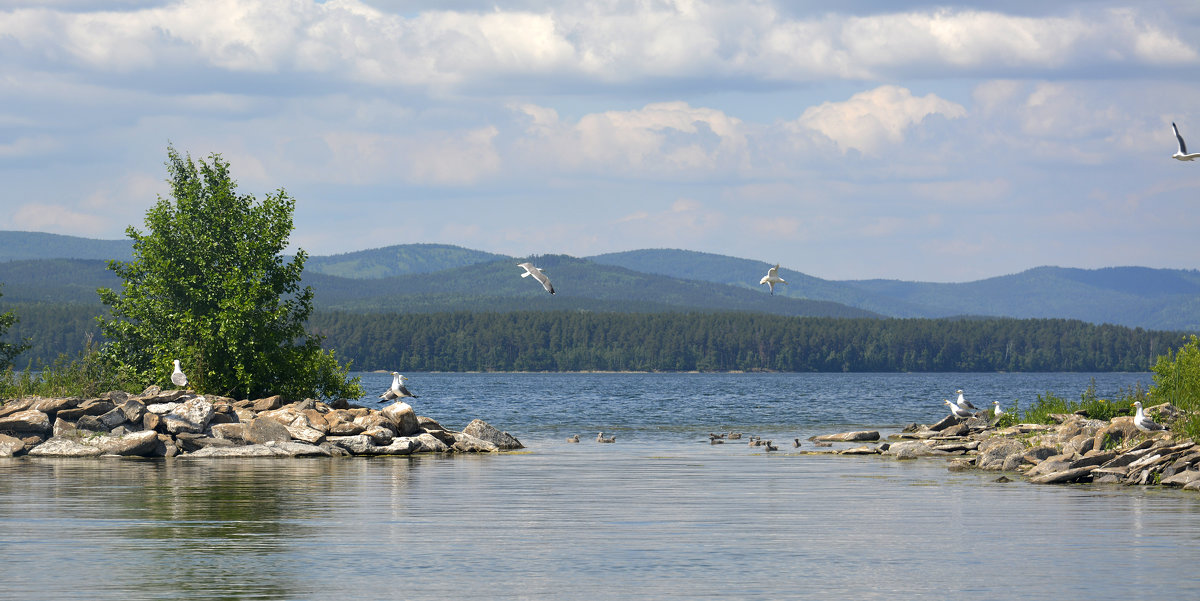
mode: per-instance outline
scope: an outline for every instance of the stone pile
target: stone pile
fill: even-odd
[[[401,401],[378,410],[340,402],[329,404],[312,399],[285,404],[279,395],[248,401],[175,390],[164,391],[153,385],[138,396],[115,390],[97,398],[53,398],[35,397],[4,401],[0,408],[0,456],[86,457],[110,455],[152,457],[272,457],[374,455],[409,455],[415,453],[475,453],[524,448],[516,438],[476,419],[460,432],[448,430],[432,419],[418,416],[410,405]]]
[[[863,446],[837,451],[841,454],[862,454],[875,453],[900,459],[923,457],[946,457],[952,459],[951,469],[977,469],[1023,473],[1033,483],[1103,483],[1137,485],[1156,484],[1200,491],[1200,447],[1194,441],[1168,431],[1145,433],[1138,430],[1130,416],[1115,417],[1110,421],[1090,419],[1083,415],[1054,415],[1055,425],[1022,424],[1001,428],[981,414],[963,419],[950,416],[933,425],[911,425],[878,446]],[[1165,403],[1145,410],[1149,414],[1167,421],[1180,413],[1172,405]],[[869,440],[863,432],[819,437],[826,440]]]

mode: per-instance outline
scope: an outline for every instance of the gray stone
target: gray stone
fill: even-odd
[[[330,456],[330,452],[321,446],[297,441],[287,441],[283,442],[274,441],[263,444],[278,456],[293,457],[316,456]]]
[[[141,423],[146,412],[146,408],[145,404],[138,400],[131,399],[123,402],[119,407],[129,422],[136,423]]]
[[[414,410],[411,406],[401,400],[380,410],[382,414],[396,426],[398,434],[402,436],[409,436],[415,434],[420,431],[420,425]]]
[[[354,455],[369,455],[380,454],[375,451],[379,448],[372,440],[369,436],[361,435],[339,436],[327,436],[327,442],[343,449]]]
[[[386,445],[391,444],[392,440],[396,437],[396,432],[392,429],[377,425],[363,430],[362,433],[371,439],[372,443],[376,445]]]
[[[817,436],[812,437],[811,440],[829,442],[848,442],[871,441],[879,440],[880,436],[878,431],[855,431]]]
[[[199,433],[204,431],[214,412],[213,405],[202,396],[186,400],[161,417],[168,433],[176,434],[182,432]]]
[[[1186,470],[1164,478],[1159,483],[1166,486],[1173,486],[1184,487],[1193,482],[1200,481],[1200,471],[1196,470]]]
[[[120,408],[115,408],[96,418],[103,425],[105,430],[111,430],[127,422],[126,414]]]
[[[871,447],[864,445],[862,446],[856,447],[839,451],[838,454],[843,455],[869,455],[880,454],[879,448]]]
[[[414,452],[430,452],[443,453],[451,451],[450,446],[435,436],[427,432],[423,432],[412,439],[417,441],[418,447]]]
[[[503,450],[511,450],[525,448],[517,439],[506,432],[502,432],[482,420],[476,419],[471,422],[463,429],[463,433],[468,435],[488,442]],[[879,440],[878,432],[875,432],[875,438],[868,440]]]
[[[103,454],[101,448],[81,443],[81,438],[71,437],[53,437],[43,443],[29,450],[28,456],[65,457],[94,457]]]
[[[150,431],[140,431],[121,436],[98,435],[77,437],[71,436],[54,437],[28,451],[30,456],[82,457],[106,455],[137,456],[150,456],[157,445],[157,433]]]
[[[70,397],[66,398],[37,398],[30,404],[28,408],[37,410],[47,414],[53,420],[61,410],[69,409],[77,407],[81,400],[76,397]]]
[[[390,445],[376,447],[375,455],[409,455],[416,451],[419,446],[415,439],[407,437],[394,439]]]
[[[90,415],[81,415],[75,423],[76,429],[92,432],[106,432],[110,429],[101,421],[99,417]]]
[[[35,409],[28,409],[13,413],[0,419],[0,433],[48,435],[52,428],[52,422],[47,414]]]
[[[1087,456],[1071,461],[1069,468],[1090,467],[1098,467],[1110,461],[1116,457],[1117,453],[1113,451],[1109,451]]]
[[[1027,452],[1025,445],[1018,441],[1002,437],[992,437],[981,442],[978,449],[979,453],[976,462],[977,467],[986,470],[1001,470],[1005,468],[1006,460],[1011,456],[1020,456]]]
[[[919,457],[946,455],[944,451],[937,451],[933,449],[931,445],[923,441],[902,441],[891,444],[884,454],[895,457],[898,459],[913,459]]]
[[[928,429],[935,431],[940,431],[952,426],[958,425],[961,420],[953,415],[948,415],[938,422],[932,425],[930,425]]]
[[[499,450],[498,446],[488,441],[480,439],[465,432],[455,434],[456,442],[450,447],[454,450],[460,452],[494,452]]]
[[[275,451],[264,444],[254,444],[225,447],[218,447],[214,446],[202,448],[194,452],[181,455],[179,457],[188,459],[195,458],[226,457],[275,457],[279,456]]]
[[[210,425],[210,430],[214,438],[229,440],[237,442],[241,442],[245,441],[245,424],[239,423],[222,423]]]
[[[1090,481],[1092,477],[1092,466],[1062,470],[1045,474],[1035,477],[1030,480],[1032,483],[1043,484],[1051,484]]]
[[[15,456],[21,454],[25,449],[25,444],[23,440],[9,435],[0,434],[0,458],[6,458]]]
[[[246,442],[253,444],[263,444],[270,441],[283,442],[291,439],[291,435],[288,429],[282,424],[272,419],[259,417],[252,420],[246,424],[243,437]]]
[[[180,403],[171,402],[169,403],[154,403],[145,405],[147,412],[158,415],[164,415],[174,410]]]
[[[1055,473],[1069,469],[1070,463],[1073,460],[1071,455],[1060,454],[1048,458],[1040,462],[1032,469],[1027,474],[1031,476],[1038,476]]]

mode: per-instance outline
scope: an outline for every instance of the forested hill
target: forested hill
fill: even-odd
[[[305,266],[306,271],[347,278],[372,279],[428,273],[510,258],[504,255],[468,249],[457,246],[438,244],[405,244],[341,254],[310,257]]]
[[[748,313],[677,313],[633,314],[552,312],[393,314],[370,315],[322,312],[313,316],[311,326],[341,358],[354,360],[354,369],[433,371],[698,371],[761,370],[798,372],[883,371],[1148,371],[1158,356],[1183,341],[1179,334],[1090,324],[1074,320],[1028,320],[994,319],[968,320],[798,318]]]
[[[114,240],[101,240],[38,232],[14,231],[0,231],[0,261],[7,261],[37,259],[80,259],[106,261],[112,259],[129,261],[132,257],[132,241],[128,239]]]

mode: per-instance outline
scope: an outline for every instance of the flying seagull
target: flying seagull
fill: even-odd
[[[957,401],[957,406],[965,410],[971,411],[975,411],[978,409],[976,407],[964,398],[963,390],[959,389],[956,392],[958,396]]]
[[[171,376],[171,382],[178,387],[186,387],[188,382],[186,375],[182,372],[179,359],[174,359],[174,370]]]
[[[404,382],[409,378],[396,372],[392,372],[393,378],[390,388],[378,397],[385,401],[407,397],[417,398],[417,395],[413,394],[404,386]]]
[[[760,284],[768,284],[771,293],[773,296],[774,285],[777,283],[788,284],[783,278],[778,275],[779,264],[776,264],[775,266],[769,269],[767,275],[760,279]]]
[[[1165,430],[1165,427],[1157,423],[1151,418],[1144,414],[1141,402],[1136,400],[1133,405],[1136,407],[1136,413],[1133,420],[1135,427],[1142,432],[1148,432]]]
[[[1178,143],[1178,150],[1172,157],[1181,161],[1191,161],[1199,157],[1200,157],[1200,153],[1194,153],[1188,154],[1185,143],[1182,137],[1179,133],[1175,123],[1172,122],[1172,126]]]
[[[546,291],[553,295],[555,291],[549,279],[541,269],[529,262],[525,262],[517,265],[525,269],[525,273],[520,274],[522,278],[532,276],[543,285]]]
[[[967,418],[972,416],[971,412],[958,406],[947,399],[944,399],[944,404],[950,408],[952,415],[959,418]]]

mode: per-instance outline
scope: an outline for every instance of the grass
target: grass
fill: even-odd
[[[1166,355],[1160,356],[1153,369],[1154,373],[1155,385],[1150,391],[1151,405],[1168,401],[1183,412],[1182,416],[1168,427],[1195,440],[1200,440],[1200,339],[1195,335],[1191,335],[1185,344],[1175,352],[1168,351]]]
[[[0,399],[13,399],[28,396],[64,397],[69,396],[94,397],[112,390],[122,390],[130,392],[139,392],[144,388],[136,379],[120,372],[104,359],[97,347],[90,344],[74,358],[61,354],[54,362],[40,370],[35,370],[32,365],[21,371],[17,371],[10,367],[0,375]]]
[[[1079,401],[1073,401],[1056,396],[1048,392],[1044,395],[1039,394],[1036,401],[1024,414],[1023,422],[1030,423],[1050,424],[1056,423],[1051,414],[1070,414],[1081,412],[1090,419],[1110,420],[1114,417],[1133,414],[1132,402],[1146,394],[1139,386],[1137,390],[1127,389],[1116,399],[1110,400],[1099,398],[1096,393],[1094,378],[1087,388],[1081,393]]]

